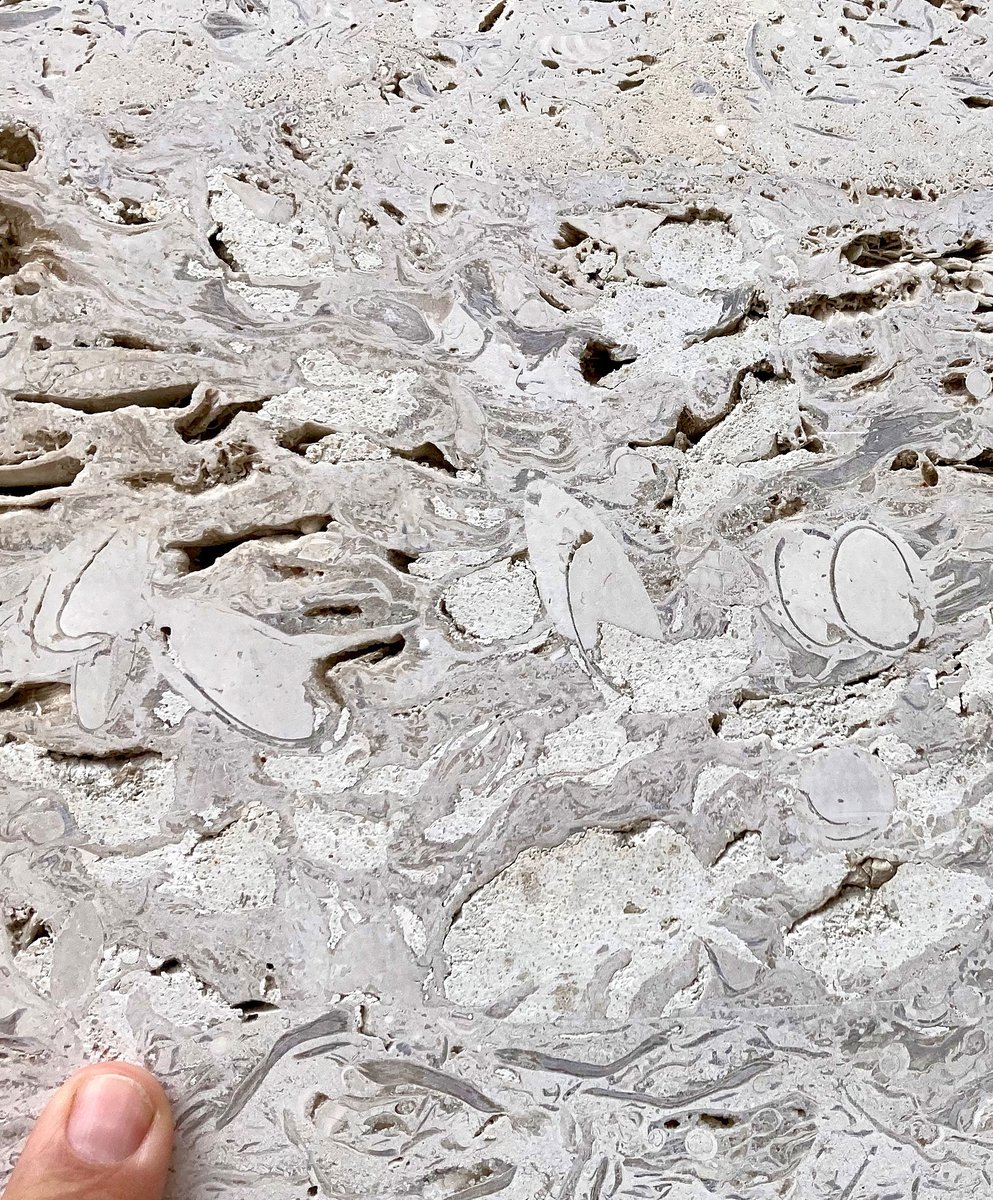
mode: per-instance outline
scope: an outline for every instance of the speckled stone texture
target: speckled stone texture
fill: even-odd
[[[316,0],[0,0],[0,1140],[7,1165],[50,1087],[81,1062],[114,1054],[145,1062],[164,1078],[180,1118],[173,1200],[707,1200],[973,1200],[993,1190],[993,1048],[990,1044],[993,809],[993,11],[985,0],[558,0],[320,2]]]

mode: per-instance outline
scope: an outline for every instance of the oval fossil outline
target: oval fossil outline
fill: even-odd
[[[823,641],[803,627],[793,612],[793,605],[786,597],[783,579],[782,562],[783,552],[787,544],[787,536],[782,536],[777,544],[774,555],[774,567],[777,589],[782,610],[787,619],[797,632],[808,642],[829,651],[837,644],[839,639],[833,642]],[[820,538],[829,543],[832,536],[814,527],[803,526],[800,532],[804,535]],[[830,577],[830,562],[826,580],[827,588],[833,600]],[[826,624],[830,629],[830,622],[826,620]]]
[[[815,749],[807,758],[800,771],[798,786],[807,803],[811,815],[821,825],[824,839],[835,844],[855,841],[882,832],[889,826],[896,808],[896,793],[891,774],[878,758],[861,746],[844,745]]]
[[[849,522],[831,533],[810,525],[796,526],[777,540],[773,556],[773,568],[780,618],[811,652],[827,656],[840,653],[845,657],[844,642],[848,642],[855,651],[874,650],[888,654],[898,654],[905,651],[924,635],[931,613],[929,580],[917,556],[898,534],[868,521]],[[857,623],[846,611],[845,603],[839,594],[837,572],[839,555],[851,537],[861,531],[871,533],[886,543],[890,554],[896,554],[910,587],[906,598],[913,612],[914,628],[905,638],[887,643],[860,630]],[[784,561],[789,548],[797,549],[807,538],[820,540],[814,551],[829,554],[825,572],[816,574],[808,598],[812,618],[823,621],[825,630],[811,629],[814,620],[806,620],[799,590],[790,586],[791,563]],[[833,632],[839,635],[833,640],[827,640]],[[792,589],[797,595],[789,597]]]
[[[919,568],[916,572],[909,561],[903,547],[891,532],[867,522],[857,522],[845,527],[835,535],[836,541],[831,558],[829,582],[836,609],[844,627],[865,644],[889,654],[908,649],[920,636],[926,620],[926,612],[915,607],[916,626],[910,638],[888,644],[874,640],[859,630],[846,614],[837,586],[836,573],[839,554],[848,540],[862,529],[871,532],[889,544],[895,552],[911,586],[918,594],[927,590]]]

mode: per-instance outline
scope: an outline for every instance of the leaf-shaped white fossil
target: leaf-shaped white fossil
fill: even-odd
[[[109,638],[107,645],[96,650],[90,657],[77,659],[72,674],[72,699],[77,718],[82,728],[90,732],[98,731],[110,724],[119,708],[126,686],[134,671],[137,647],[132,635]]]
[[[169,629],[169,651],[189,693],[191,689],[232,723],[257,734],[285,741],[304,740],[314,732],[319,715],[310,693],[315,661],[320,657],[321,639],[288,635],[243,614],[196,600],[162,595],[156,599],[156,620]]]
[[[82,638],[95,633],[127,637],[150,618],[151,612],[145,595],[150,574],[150,553],[147,539],[117,532],[95,552],[76,580],[59,614],[59,630],[69,638]]]
[[[587,654],[596,647],[600,623],[606,623],[648,638],[662,639],[664,630],[641,578],[616,539],[595,515],[552,483],[545,483],[526,508],[525,523],[530,558],[545,609],[559,633],[580,645]]]
[[[813,647],[827,650],[844,638],[832,598],[830,583],[830,568],[832,541],[827,533],[808,527],[794,527],[778,541],[775,552],[775,571],[776,585],[783,612],[793,633]]]

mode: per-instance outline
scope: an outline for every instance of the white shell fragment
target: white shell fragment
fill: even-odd
[[[868,645],[886,651],[905,650],[920,636],[927,611],[925,607],[926,582],[914,553],[892,533],[869,526],[853,526],[836,535],[831,567],[831,587],[837,611],[848,630]]]
[[[974,368],[967,373],[965,380],[965,387],[972,397],[978,401],[987,400],[993,393],[993,380],[988,372],[980,368]]]
[[[817,821],[819,834],[828,842],[849,843],[886,829],[895,808],[895,790],[891,776],[877,758],[858,747],[838,747],[815,752],[803,763],[798,786],[808,800],[811,812]]]
[[[19,670],[27,675],[31,661],[39,673],[71,679],[73,705],[81,728],[94,733],[105,731],[121,711],[130,685],[139,686],[144,664],[153,664],[156,685],[166,679],[192,705],[261,738],[289,742],[306,741],[337,706],[318,681],[318,662],[380,636],[388,640],[402,637],[399,626],[341,636],[292,635],[194,593],[183,595],[183,581],[154,578],[165,571],[164,558],[145,537],[116,532],[99,541],[86,537],[50,557],[30,618],[33,639],[27,648],[8,638],[10,648],[28,657]],[[0,644],[0,669],[13,670],[17,660],[11,655],[5,665]],[[131,695],[132,706],[142,692]]]
[[[831,533],[809,525],[795,526],[777,540],[773,552],[776,610],[783,630],[807,649],[825,656],[853,657],[872,651],[894,654],[903,652],[929,633],[933,619],[933,602],[931,585],[916,554],[894,531],[864,523],[851,523]]]
[[[993,0],[0,0],[0,1190],[46,1100],[82,1062],[142,1062],[161,1076],[178,1118],[169,1200],[991,1200],[993,1158]]]
[[[598,518],[556,486],[545,483],[527,507],[525,517],[529,554],[545,609],[560,634],[577,643],[588,653],[595,648],[601,623],[607,623],[648,638],[661,638],[662,631],[655,609],[643,583],[621,546]]]

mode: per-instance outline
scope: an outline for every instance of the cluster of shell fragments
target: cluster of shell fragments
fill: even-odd
[[[666,0],[148,0],[143,4],[0,0],[0,954],[0,1135],[8,1162],[50,1088],[81,1061],[122,1054],[160,1073],[180,1118],[174,1198],[627,1200],[963,1200],[987,1194],[993,1167],[990,1022],[993,811],[993,10],[986,0],[733,0],[683,7]]]

